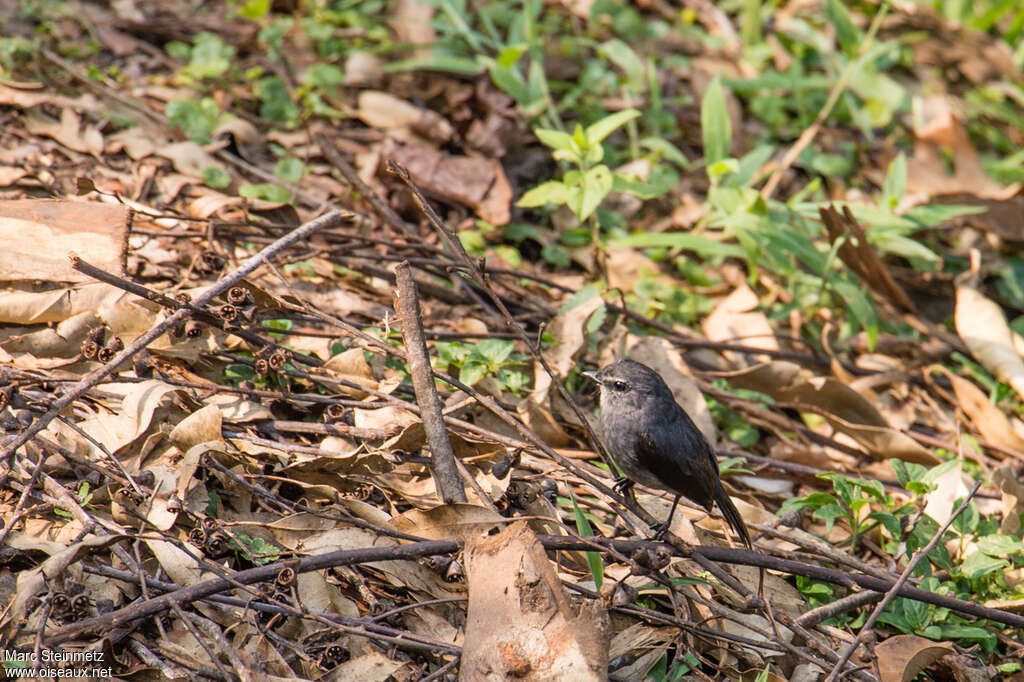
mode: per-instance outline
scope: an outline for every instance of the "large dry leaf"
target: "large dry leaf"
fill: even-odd
[[[506,523],[508,519],[487,508],[468,504],[449,504],[422,511],[414,509],[391,518],[389,525],[396,530],[427,539],[442,539],[454,537],[464,539],[468,537],[485,533],[496,525]]]
[[[720,342],[735,343],[762,349],[775,350],[779,348],[774,331],[764,313],[756,309],[760,304],[755,293],[744,283],[716,305],[713,311],[701,323],[702,329],[709,340]],[[744,356],[729,350],[726,356],[738,361]],[[764,359],[764,355],[758,355],[754,358]]]
[[[1010,385],[1020,396],[1024,397],[1024,362],[1015,350],[1013,337],[1002,308],[967,283],[957,287],[956,297],[955,322],[957,331],[977,361],[1001,381]]]
[[[914,153],[907,163],[907,192],[929,195],[968,194],[981,198],[1006,199],[1015,195],[1021,187],[1020,182],[1006,187],[988,178],[966,131],[949,98],[943,94],[925,97],[914,97],[913,102],[914,131],[916,136]],[[947,172],[947,161],[943,155],[944,151],[949,153],[954,170],[953,176]]]
[[[540,542],[524,522],[517,522],[495,536],[467,539],[465,551],[469,598],[460,680],[468,682],[514,678],[524,682],[556,680],[606,680],[608,659],[608,618],[602,604],[593,601],[574,609]]]
[[[357,116],[370,127],[391,130],[402,128],[412,129],[428,138],[437,142],[448,142],[456,132],[450,123],[437,113],[431,110],[422,108],[385,92],[367,90],[360,93],[358,100]]]
[[[942,657],[955,651],[951,644],[944,642],[940,643],[914,635],[899,635],[888,638],[875,647],[881,682],[910,682],[927,667]]]
[[[104,389],[108,392],[124,391],[120,411],[116,413],[100,412],[80,423],[79,427],[113,454],[133,442],[148,429],[158,406],[169,394],[185,390],[157,380],[149,380],[135,384],[105,384]]]
[[[74,200],[12,200],[0,202],[0,242],[5,246],[0,252],[0,280],[10,281],[91,282],[96,280],[73,269],[68,257],[72,252],[94,266],[114,274],[123,274],[130,210],[124,206]]]
[[[842,238],[846,238],[839,247],[838,254],[842,261],[856,273],[859,279],[904,312],[914,312],[914,308],[906,292],[902,289],[882,262],[868,240],[865,230],[853,216],[849,206],[844,206],[842,215],[832,206],[818,209],[820,216],[833,246]]]
[[[104,149],[104,138],[97,127],[89,125],[83,126],[79,115],[72,107],[67,107],[62,110],[60,121],[53,119],[38,109],[29,109],[26,113],[25,126],[28,131],[34,134],[50,137],[71,150],[94,155],[98,158]]]
[[[731,385],[761,392],[780,402],[795,404],[798,408],[823,414],[835,429],[852,437],[876,459],[896,458],[928,465],[938,464],[942,460],[906,435],[891,428],[875,407],[859,394],[835,378],[816,376],[809,370],[787,361],[776,361],[725,375]]]
[[[86,94],[76,98],[71,98],[60,95],[54,93],[52,88],[41,90],[28,90],[20,89],[4,84],[0,84],[0,104],[7,105],[23,109],[29,109],[45,103],[62,109],[71,108],[86,111],[98,111],[103,108],[99,101],[91,94]]]
[[[493,160],[454,155],[420,144],[403,145],[390,137],[385,140],[381,150],[381,156],[398,162],[407,168],[413,180],[422,188],[443,197],[474,208],[480,217],[497,227],[507,224],[510,218],[511,187],[500,163]]]
[[[221,164],[198,144],[190,141],[167,144],[155,149],[152,153],[170,160],[175,169],[185,175],[197,178],[202,177],[203,168],[211,167],[222,168]]]
[[[1017,434],[1005,413],[990,402],[987,396],[974,384],[968,380],[955,374],[940,366],[935,366],[946,375],[952,385],[960,407],[984,439],[995,445],[1024,454],[1024,438]]]

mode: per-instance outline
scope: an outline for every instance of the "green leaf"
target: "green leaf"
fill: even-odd
[[[570,490],[570,497],[573,508],[577,531],[581,537],[588,537],[594,535],[593,530],[587,518],[578,505],[571,489]],[[588,564],[597,589],[600,590],[603,582],[603,565],[600,552],[587,551],[586,554]]]
[[[500,59],[490,64],[489,71],[492,81],[496,86],[514,99],[521,107],[529,103],[530,99],[529,89],[521,74],[514,66],[501,64]]]
[[[435,71],[467,76],[473,76],[480,75],[484,70],[484,66],[474,59],[450,55],[431,55],[423,57],[418,57],[390,62],[383,67],[384,71],[389,73],[420,70]]]
[[[542,257],[551,264],[557,267],[564,268],[569,268],[571,261],[569,254],[563,246],[556,244],[546,244],[542,250]]]
[[[505,362],[514,349],[515,341],[508,339],[486,339],[475,344],[473,351],[492,365],[498,365]]]
[[[842,0],[825,0],[825,7],[826,15],[836,32],[837,39],[844,52],[851,57],[856,55],[863,41],[863,36],[854,24],[849,13]]]
[[[560,150],[575,153],[579,153],[579,147],[570,135],[561,131],[549,129],[537,128],[533,131],[541,143],[555,150]]]
[[[523,223],[509,223],[503,227],[503,237],[513,242],[518,243],[527,239],[531,239],[543,243],[544,239],[543,235],[536,226]]]
[[[291,98],[287,86],[281,77],[274,75],[259,79],[254,86],[254,92],[261,101],[260,116],[267,120],[290,126],[297,125],[299,118],[298,110]]]
[[[208,186],[215,189],[223,189],[229,186],[231,181],[231,177],[222,167],[211,165],[203,168],[201,172],[204,183]]]
[[[288,189],[269,183],[262,183],[260,184],[245,184],[239,187],[239,195],[248,198],[262,199],[268,201],[278,203],[290,203],[292,200],[292,194]]]
[[[663,138],[655,137],[644,137],[639,142],[640,145],[667,160],[675,164],[683,170],[688,170],[691,164],[684,154],[674,145]]]
[[[920,480],[925,484],[934,485],[939,477],[948,472],[953,470],[960,464],[959,460],[952,459],[935,466],[930,469],[921,476]]]
[[[217,104],[212,98],[206,97],[201,100],[185,99],[170,101],[166,107],[166,114],[170,123],[183,131],[188,137],[192,141],[202,144],[210,141],[210,137],[220,117],[221,113]]]
[[[301,180],[306,170],[305,164],[300,159],[290,156],[280,158],[275,166],[275,174],[285,180],[295,183]]]
[[[235,50],[233,46],[225,44],[217,34],[206,32],[202,32],[196,35],[190,57],[190,64],[182,70],[183,75],[200,80],[219,77],[228,70],[235,55]]]
[[[600,295],[600,288],[595,284],[589,284],[577,292],[563,303],[559,310],[559,314],[564,314]]]
[[[303,83],[312,87],[323,89],[329,89],[344,84],[344,73],[340,68],[331,64],[317,63],[309,66],[303,74],[302,79]]]
[[[612,39],[602,44],[599,48],[599,52],[609,59],[625,73],[628,83],[628,87],[635,92],[640,92],[644,87],[645,65],[629,45],[618,39]]]
[[[535,207],[542,206],[546,204],[564,204],[568,202],[569,194],[569,190],[563,182],[551,180],[544,183],[526,192],[516,203],[517,206],[524,207]]]
[[[705,165],[710,167],[722,159],[728,158],[731,145],[731,125],[727,110],[725,97],[720,77],[715,77],[707,87],[701,105],[701,120]]]
[[[988,535],[978,538],[977,545],[978,551],[994,556],[1018,553],[1024,551],[1024,543],[1018,538],[1000,534]]]
[[[887,173],[883,187],[883,205],[888,208],[895,208],[905,194],[907,178],[907,161],[904,153],[900,152],[890,164]]]
[[[585,143],[588,145],[595,145],[604,140],[607,136],[626,123],[640,116],[641,112],[635,109],[627,109],[605,117],[587,127],[585,134]]]
[[[658,165],[651,169],[648,182],[640,180],[634,176],[628,176],[618,173],[614,174],[613,181],[613,187],[616,191],[627,192],[646,200],[662,196],[667,193],[678,184],[679,176],[672,166]]]
[[[605,165],[599,165],[586,172],[582,178],[581,189],[575,202],[570,201],[569,207],[576,215],[580,221],[586,220],[597,208],[612,189],[613,181],[611,172]]]
[[[966,578],[971,580],[975,580],[984,576],[1001,570],[1009,565],[1008,561],[977,551],[970,555],[962,562],[958,568],[959,572]]]
[[[745,251],[737,244],[727,244],[704,236],[691,233],[673,232],[671,233],[637,233],[611,242],[611,246],[626,246],[644,248],[679,248],[694,252],[703,257],[726,257],[745,258]]]
[[[269,13],[271,4],[270,0],[249,0],[238,9],[238,13],[241,17],[252,20],[260,19],[264,17]]]
[[[460,381],[470,386],[474,385],[486,376],[489,370],[487,363],[471,357],[461,366],[459,377]]]

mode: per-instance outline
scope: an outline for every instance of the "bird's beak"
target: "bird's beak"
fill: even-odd
[[[594,381],[599,384],[601,383],[597,375],[596,371],[589,370],[581,372],[581,375],[586,377]]]

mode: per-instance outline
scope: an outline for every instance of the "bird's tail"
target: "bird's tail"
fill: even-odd
[[[739,537],[745,546],[752,549],[752,543],[749,532],[739,512],[733,503],[720,481],[717,481],[714,496],[722,515],[728,524]]]

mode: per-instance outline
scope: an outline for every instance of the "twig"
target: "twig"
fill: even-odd
[[[895,595],[950,609],[966,615],[990,620],[1017,627],[1024,627],[1024,616],[937,594],[902,584],[896,589],[894,583],[869,576],[845,573],[792,560],[775,558],[751,550],[722,547],[701,546],[692,549],[688,556],[698,553],[713,561],[757,566],[844,585],[857,585],[866,589],[882,592],[893,590]],[[124,626],[134,621],[153,616],[167,609],[171,601],[182,605],[217,594],[236,584],[249,585],[274,578],[286,566],[285,562],[278,562],[230,574],[230,579],[216,578],[99,616],[85,619],[55,631],[47,639],[48,644],[53,646],[86,634]],[[344,550],[306,557],[286,564],[298,574],[327,568],[395,559],[413,559],[425,556],[453,553],[461,548],[463,542],[453,539],[414,542],[405,545]],[[548,550],[592,551],[597,547],[607,547],[630,556],[639,547],[664,546],[678,556],[685,555],[670,545],[642,540],[618,540],[590,537],[585,540],[564,536],[541,535],[537,537]]]
[[[445,504],[464,503],[467,499],[442,414],[442,405],[437,393],[424,335],[418,298],[409,263],[404,261],[396,266],[395,271],[397,287],[394,298],[395,308],[401,318],[403,339],[405,343],[415,395],[431,452],[431,465],[438,494]]]
[[[44,429],[61,412],[89,390],[117,371],[120,365],[145,348],[151,343],[191,315],[191,310],[180,309],[138,337],[114,357],[110,362],[87,375],[53,402],[49,410],[38,418],[28,427],[0,450],[0,458],[9,461],[16,451]],[[249,259],[238,268],[194,300],[193,307],[201,307],[225,292],[243,278],[254,271],[269,259],[293,243],[307,237],[318,230],[338,225],[351,215],[338,211],[332,211],[297,228],[279,239]]]
[[[874,610],[865,622],[854,641],[846,647],[825,682],[832,682],[838,678],[845,664],[870,632],[882,612],[899,594],[916,567],[939,542],[957,517],[964,512],[981,485],[979,480],[964,500],[926,546],[916,552],[893,586],[886,593],[884,598],[876,606]]]
[[[99,616],[84,619],[56,630],[48,638],[48,644],[54,646],[86,634],[124,626],[134,621],[150,617],[166,610],[171,602],[184,605],[228,589],[234,584],[249,585],[273,579],[282,569],[286,568],[285,562],[277,562],[233,573],[229,579],[218,577]],[[305,557],[295,562],[289,561],[287,567],[301,573],[333,567],[387,560],[410,559],[458,551],[462,543],[454,539],[419,542],[396,546],[364,548],[353,550],[343,550]]]
[[[812,627],[830,618],[878,601],[884,596],[876,591],[864,590],[849,595],[806,612],[793,621],[804,627]]]

